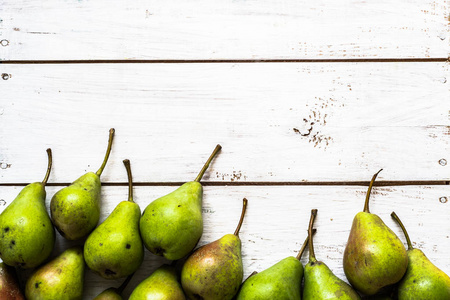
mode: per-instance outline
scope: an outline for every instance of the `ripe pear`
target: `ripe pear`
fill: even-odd
[[[241,241],[239,238],[239,233],[244,217],[247,205],[247,199],[244,198],[242,211],[239,223],[234,234],[228,234],[217,240],[201,247],[194,251],[187,259],[182,267],[181,278],[182,286],[189,299],[218,300],[232,299],[237,292],[242,282],[243,276],[243,269],[241,253]]]
[[[408,246],[407,255],[408,253],[409,263],[406,273],[398,285],[398,299],[403,300],[412,299],[416,300],[445,299],[450,299],[450,277],[432,263],[420,249],[413,248],[412,244],[406,229],[397,215],[393,211],[391,216],[398,222],[406,238]]]
[[[0,264],[0,299],[19,300],[25,300],[24,296],[20,290],[17,277],[14,268],[9,266],[2,262]]]
[[[150,203],[144,210],[140,223],[140,231],[145,247],[152,253],[166,258],[170,260],[177,260],[185,256],[194,249],[201,237],[203,232],[202,203],[203,193],[203,189],[200,181],[215,155],[220,151],[221,147],[218,144],[213,152],[194,181],[188,182],[169,194],[159,198]]]
[[[147,278],[143,281],[135,288],[130,296],[129,300],[184,300],[186,299],[183,291],[178,279],[174,266],[164,265],[160,267]]]
[[[25,291],[26,298],[29,300],[74,300],[82,299],[84,279],[84,272],[85,266],[83,258],[83,250],[79,247],[74,247],[67,250],[54,259],[37,270],[27,281]]]
[[[326,264],[321,261],[317,261],[315,255],[313,243],[313,236],[312,229],[315,218],[317,214],[317,209],[313,209],[311,212],[311,217],[308,231],[309,241],[309,261],[305,268],[304,273],[305,279],[303,293],[303,299],[306,300],[314,299],[318,300],[323,299],[329,299],[350,300],[361,299],[357,292],[352,289],[350,285],[340,279],[330,270]]]
[[[52,219],[55,226],[62,236],[69,240],[75,240],[80,239],[86,236],[97,226],[100,215],[100,202],[101,186],[100,177],[105,167],[110,154],[115,131],[112,127],[109,132],[109,136],[108,147],[102,164],[97,173],[89,172],[80,177],[68,186],[60,190],[51,198],[50,209]]]
[[[7,264],[11,266],[17,266],[26,269],[36,267],[49,257],[53,249],[55,242],[55,231],[45,206],[46,193],[45,186],[49,177],[52,164],[52,156],[51,149],[47,149],[48,161],[48,166],[44,181],[32,183],[23,188],[17,197],[11,203],[0,215],[0,258]]]
[[[259,300],[273,299],[282,300],[301,300],[301,285],[303,277],[303,266],[300,261],[300,259],[305,249],[309,239],[306,239],[296,258],[292,256],[285,258],[267,269],[259,273],[254,272],[242,285],[237,296],[236,300],[244,300],[248,299]]]
[[[108,279],[115,279],[125,277],[133,273],[138,269],[142,262],[144,257],[144,250],[139,231],[139,221],[141,216],[141,212],[138,204],[134,203],[133,198],[132,177],[130,163],[126,158],[123,162],[127,170],[129,185],[129,192],[128,201],[123,201],[119,203],[107,219],[92,232],[87,239],[84,246],[84,255],[86,263],[90,269],[102,277]]]
[[[130,275],[124,280],[124,282],[118,288],[112,287],[105,290],[100,294],[93,299],[94,300],[123,300],[122,294],[124,290],[133,276],[135,274],[134,273]]]
[[[406,271],[408,263],[408,257],[404,245],[394,232],[382,221],[380,217],[369,212],[369,199],[371,190],[380,169],[373,177],[370,183],[366,197],[365,204],[363,212],[359,212],[354,218],[348,241],[344,253],[343,263],[345,275],[354,288],[367,295],[373,295],[379,292],[382,288],[396,283],[401,280]]]

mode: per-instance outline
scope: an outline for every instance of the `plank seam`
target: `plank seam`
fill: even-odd
[[[214,63],[379,63],[402,62],[450,62],[450,57],[445,58],[364,58],[342,59],[239,59],[201,60],[197,59],[185,60],[180,59],[152,60],[139,59],[133,60],[122,59],[112,60],[105,59],[93,60],[0,60],[0,64],[158,64],[162,63],[169,64],[191,64]]]
[[[231,182],[206,181],[201,183],[204,186],[368,186],[370,181],[306,181],[274,182]],[[422,185],[450,185],[450,180],[429,180],[427,181],[378,181],[374,183],[374,186],[399,186]],[[133,186],[180,186],[186,182],[134,182]],[[128,186],[128,182],[103,182],[102,186]],[[25,186],[30,183],[0,183],[0,187],[5,186]],[[71,183],[48,183],[47,186],[66,186]]]

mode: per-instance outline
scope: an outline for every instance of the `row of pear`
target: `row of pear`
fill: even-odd
[[[110,154],[114,133],[111,128],[107,151],[100,169],[95,173],[87,173],[54,195],[50,203],[51,221],[45,209],[45,185],[48,179],[52,162],[50,149],[47,150],[49,163],[46,175],[43,181],[26,186],[0,216],[0,229],[2,233],[0,244],[0,256],[6,264],[22,268],[34,268],[48,258],[54,245],[55,236],[53,224],[65,239],[74,240],[88,236],[83,249],[77,248],[67,250],[58,257],[37,270],[27,281],[25,292],[28,299],[60,299],[62,291],[73,294],[70,299],[81,299],[83,287],[84,262],[94,272],[107,279],[128,277],[121,288],[107,290],[95,299],[100,299],[109,293],[118,296],[143,261],[143,243],[150,252],[174,261],[188,256],[182,267],[180,286],[173,266],[163,266],[140,284],[132,294],[130,299],[150,299],[161,292],[165,299],[185,299],[185,294],[191,299],[231,299],[237,295],[237,299],[300,299],[302,279],[304,275],[303,299],[361,299],[353,288],[367,295],[373,295],[402,280],[397,289],[399,299],[450,299],[450,278],[433,265],[419,249],[413,249],[407,233],[397,216],[393,214],[405,233],[408,244],[408,252],[400,240],[383,222],[379,217],[369,212],[369,197],[376,174],[370,183],[363,212],[356,214],[344,255],[344,271],[351,286],[338,278],[321,262],[316,260],[312,240],[312,227],[317,210],[312,210],[309,228],[309,236],[297,258],[288,257],[270,268],[251,277],[242,284],[243,274],[239,230],[243,220],[247,203],[245,198],[240,222],[234,234],[229,234],[192,252],[203,232],[203,223],[201,211],[203,190],[200,181],[212,160],[221,149],[220,144],[216,147],[195,180],[184,184],[175,191],[154,201],[147,206],[142,215],[139,206],[133,202],[132,176],[129,160],[124,160],[129,182],[129,199],[120,203],[105,221],[96,228],[99,219],[100,177]],[[418,280],[411,264],[425,262],[430,266],[430,276]],[[305,271],[299,260],[309,239],[309,258]],[[45,280],[55,276],[64,276],[57,286]],[[130,220],[130,226],[115,227],[116,221],[125,219]]]

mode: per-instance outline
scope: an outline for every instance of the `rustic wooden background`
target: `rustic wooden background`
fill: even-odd
[[[243,196],[249,199],[248,214],[241,231],[245,277],[255,270],[260,271],[289,255],[295,255],[305,237],[311,208],[318,208],[316,255],[343,279],[342,257],[353,216],[363,208],[364,197],[371,175],[383,167],[372,195],[371,208],[403,239],[400,229],[388,215],[395,210],[407,227],[416,247],[422,249],[440,268],[450,274],[450,222],[449,156],[450,124],[450,74],[448,57],[450,52],[450,2],[446,0],[401,0],[368,2],[360,0],[307,1],[301,0],[187,0],[151,1],[0,0],[0,212],[10,203],[25,184],[42,180],[46,166],[46,148],[51,147],[54,155],[54,165],[47,190],[47,204],[55,192],[88,171],[96,171],[103,157],[110,126],[117,130],[110,159],[102,177],[102,221],[119,202],[127,199],[126,173],[121,160],[130,158],[135,182],[135,198],[142,210],[153,200],[171,191],[183,182],[193,180],[215,145],[220,142],[223,149],[204,177],[204,206],[205,230],[201,245],[234,231],[240,213]],[[145,261],[125,291],[126,298],[135,286],[165,261],[146,252]],[[120,285],[121,281],[106,281],[87,270],[85,298],[90,299],[108,287]],[[59,236],[54,255],[77,243],[68,243]]]

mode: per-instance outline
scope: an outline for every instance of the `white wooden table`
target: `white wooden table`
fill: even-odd
[[[204,177],[204,234],[199,244],[205,244],[233,231],[240,213],[243,196],[249,199],[248,213],[241,231],[245,277],[255,270],[260,271],[289,255],[295,255],[305,237],[311,208],[318,208],[316,255],[343,279],[342,257],[353,217],[362,208],[367,185],[373,173],[383,167],[372,195],[371,208],[403,239],[400,229],[388,215],[394,209],[407,227],[416,247],[422,249],[445,273],[450,273],[448,250],[450,246],[450,166],[450,73],[448,59],[450,51],[450,3],[446,0],[404,0],[368,2],[360,0],[307,1],[301,0],[224,1],[216,0],[122,1],[0,0],[0,212],[4,209],[26,183],[42,180],[46,166],[46,148],[53,148],[54,165],[47,190],[47,204],[55,192],[88,171],[96,171],[103,157],[109,127],[115,127],[116,135],[110,160],[103,174],[102,221],[120,201],[127,199],[126,173],[121,160],[130,158],[135,182],[135,198],[142,210],[153,200],[171,191],[183,182],[193,180],[214,146],[219,142],[223,149]],[[126,298],[136,285],[166,261],[146,251],[145,261],[125,291]],[[85,299],[91,299],[108,286],[118,286],[122,280],[108,281],[86,271]],[[53,256],[78,242],[66,242],[59,235]]]

